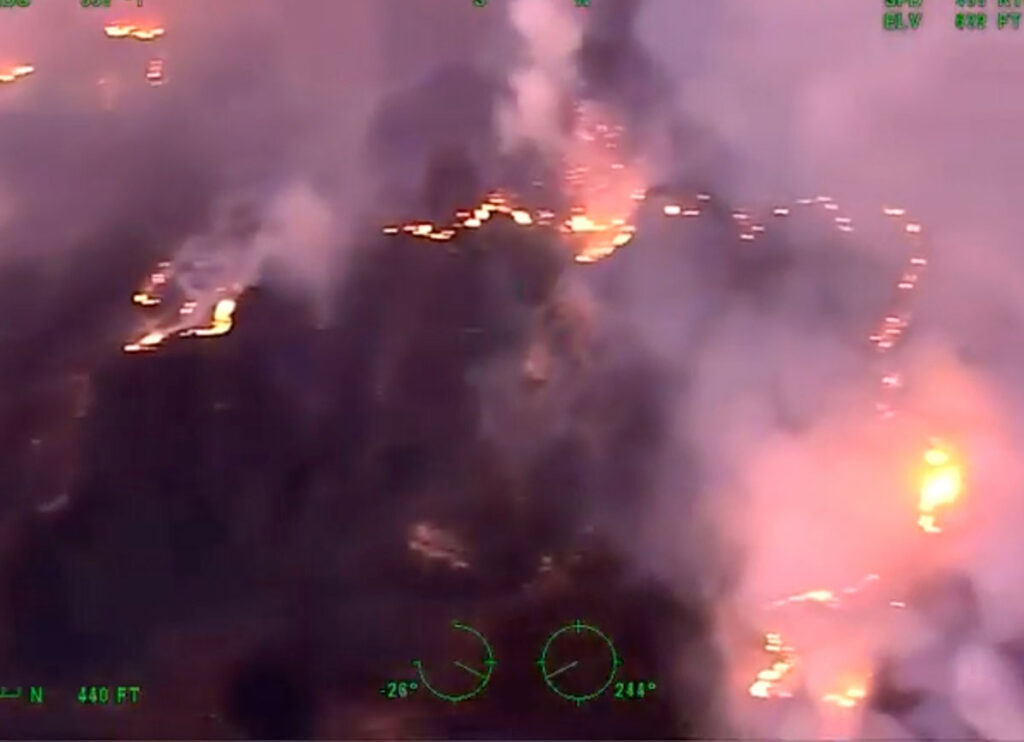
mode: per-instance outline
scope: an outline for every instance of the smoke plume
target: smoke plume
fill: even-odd
[[[582,16],[567,3],[560,4],[536,0],[515,0],[508,7],[510,21],[521,43],[521,60],[510,73],[511,97],[501,105],[498,119],[502,140],[507,149],[531,143],[549,155],[559,155],[567,136],[567,121],[578,84],[576,61],[582,38]]]

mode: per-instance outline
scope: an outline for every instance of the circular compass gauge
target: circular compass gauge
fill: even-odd
[[[469,700],[482,692],[490,680],[496,662],[491,646],[483,635],[472,627],[454,620],[451,625],[452,633],[446,647],[450,659],[423,661],[415,659],[412,663],[424,688],[438,698],[453,703]]]
[[[578,619],[572,623],[562,627],[550,635],[544,645],[537,663],[545,682],[550,689],[561,697],[578,705],[598,697],[607,690],[612,683],[622,663],[611,640],[601,630]]]

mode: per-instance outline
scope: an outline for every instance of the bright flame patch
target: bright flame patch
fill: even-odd
[[[931,446],[924,452],[923,458],[924,468],[921,476],[918,507],[918,526],[927,533],[938,533],[943,531],[937,522],[937,511],[950,506],[957,502],[963,490],[963,475],[962,468],[949,448],[940,442],[933,441]]]

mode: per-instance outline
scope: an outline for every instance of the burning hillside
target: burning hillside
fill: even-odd
[[[1021,417],[1014,340],[1022,320],[1012,246],[1015,117],[977,76],[957,84],[961,71],[1013,69],[996,36],[981,54],[965,35],[937,51],[938,22],[896,42],[862,6],[801,8],[799,19],[774,2],[685,7],[671,0],[511,0],[481,4],[302,0],[302,8],[227,0],[203,7],[152,0],[143,6],[71,13],[37,2],[0,28],[8,53],[0,96],[13,146],[0,153],[0,373],[0,483],[11,495],[0,511],[0,656],[14,684],[28,678],[72,699],[79,683],[144,683],[143,704],[4,709],[10,737],[376,738],[1017,738],[1024,734],[1017,517],[1024,478],[1016,452]],[[616,680],[642,682],[647,697],[605,695],[577,704],[553,693],[536,659],[553,631],[578,620],[600,627],[622,659]],[[453,619],[484,634],[498,659],[489,686],[471,701],[448,703],[421,691],[389,699],[386,683],[410,683],[418,660],[460,670]],[[992,136],[962,142],[980,120]]]

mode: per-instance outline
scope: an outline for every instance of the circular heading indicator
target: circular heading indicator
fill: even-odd
[[[419,659],[412,661],[423,687],[438,698],[454,703],[469,700],[482,692],[489,682],[496,662],[490,645],[484,636],[474,628],[455,620],[451,625],[454,632],[451,643],[452,661],[431,664],[429,671]]]
[[[598,697],[610,687],[622,663],[610,638],[597,628],[578,619],[552,633],[544,644],[537,664],[547,686],[559,696],[578,705]]]

